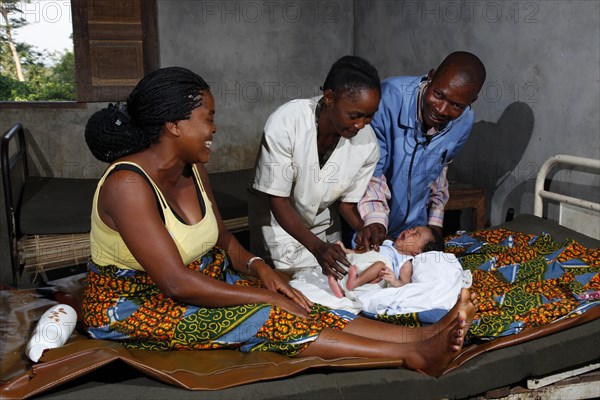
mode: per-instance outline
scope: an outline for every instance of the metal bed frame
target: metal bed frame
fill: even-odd
[[[562,204],[569,204],[595,211],[600,212],[600,204],[593,202],[581,199],[548,191],[543,188],[548,174],[553,167],[560,164],[583,167],[593,169],[600,173],[600,160],[568,155],[557,154],[551,157],[544,162],[536,177],[535,185],[534,216],[543,217],[543,199],[547,199],[557,201]]]

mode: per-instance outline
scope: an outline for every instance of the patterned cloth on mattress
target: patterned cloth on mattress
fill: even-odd
[[[156,350],[205,349],[229,348],[244,351],[272,351],[291,356],[296,355],[310,344],[324,328],[343,329],[355,316],[350,312],[334,310],[315,304],[308,319],[302,319],[277,307],[264,304],[250,304],[228,307],[213,308],[199,307],[179,302],[164,295],[145,272],[121,269],[114,266],[99,266],[89,262],[88,288],[84,296],[82,307],[84,323],[89,334],[94,338],[121,341],[126,347]],[[189,264],[188,268],[234,285],[257,286],[257,281],[243,278],[229,268],[229,261],[223,250],[215,247],[199,259]]]
[[[600,249],[588,249],[569,239],[562,243],[555,243],[550,235],[543,233],[539,236],[514,232],[502,229],[476,231],[472,233],[447,238],[446,251],[457,255],[464,269],[472,270],[473,284],[470,290],[479,295],[479,308],[469,334],[470,338],[490,339],[517,333],[525,328],[538,326],[580,314],[591,308],[600,304]],[[394,323],[413,326],[427,324],[431,316],[418,314],[388,315],[377,318]]]

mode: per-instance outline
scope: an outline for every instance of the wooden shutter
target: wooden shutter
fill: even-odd
[[[100,101],[123,101],[141,78],[146,74],[158,68],[158,42],[156,22],[156,0],[72,0],[74,39],[77,81],[77,101],[87,102]]]

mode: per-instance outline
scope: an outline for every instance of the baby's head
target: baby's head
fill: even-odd
[[[427,226],[418,226],[404,231],[398,236],[394,242],[394,246],[398,251],[408,255],[415,255],[429,251],[444,251],[444,241],[441,234]]]

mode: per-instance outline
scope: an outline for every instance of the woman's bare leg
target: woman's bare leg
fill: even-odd
[[[466,321],[465,328],[465,333],[469,328],[476,310],[469,293],[467,289],[462,289],[460,298],[457,303],[441,320],[436,323],[426,327],[416,328],[401,326],[365,318],[359,317],[352,321],[344,330],[345,332],[376,340],[387,341],[392,341],[398,343],[405,343],[425,340],[434,336],[452,324],[458,319]]]
[[[473,316],[477,310],[479,301],[476,293],[471,293],[466,289],[462,289],[458,300],[454,307],[443,317],[436,323],[422,328],[424,332],[425,337],[429,337],[436,334],[443,327],[452,322],[459,310],[464,310],[468,313],[473,313]],[[471,324],[472,318],[468,323],[467,331]]]
[[[421,341],[416,341],[405,343],[392,343],[388,341],[377,340],[349,333],[345,330],[339,331],[328,329],[323,330],[316,341],[298,355],[298,357],[316,356],[327,359],[332,359],[344,357],[396,358],[403,359],[404,367],[421,371],[433,376],[439,376],[462,348],[468,317],[461,311],[455,322],[428,339]]]

